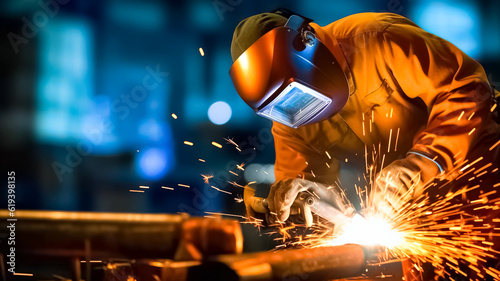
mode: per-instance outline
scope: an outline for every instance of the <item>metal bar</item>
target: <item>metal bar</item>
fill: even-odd
[[[86,277],[85,281],[91,281],[91,266],[90,262],[91,256],[91,246],[90,241],[89,239],[85,239],[84,246],[85,244],[85,279]]]
[[[241,229],[237,221],[228,219],[212,218],[192,218],[186,215],[155,214],[111,213],[74,212],[42,211],[32,211],[18,210],[16,214],[16,238],[20,246],[16,248],[16,254],[32,257],[41,257],[47,258],[56,257],[80,257],[86,260],[93,259],[121,258],[130,259],[146,258],[150,259],[163,258],[175,258],[180,246],[194,246],[201,256],[209,255],[241,253],[243,244]],[[8,218],[9,212],[5,210],[0,210],[0,219]],[[185,256],[177,254],[181,259]]]
[[[16,254],[27,256],[60,257],[86,257],[84,241],[88,240],[93,249],[91,258],[95,259],[106,258],[168,258],[173,257],[180,240],[182,231],[182,223],[188,218],[180,215],[152,214],[108,213],[76,212],[41,211],[32,211],[18,210],[16,214],[16,240],[19,241],[20,246],[16,248]],[[2,210],[0,214],[0,218],[8,218],[8,211]]]
[[[362,275],[365,263],[365,251],[362,246],[352,244],[348,245],[329,247],[323,247],[308,249],[298,249],[259,253],[254,253],[239,255],[224,255],[203,263],[202,265],[191,268],[188,274],[188,280],[231,280],[260,281],[293,279],[304,280],[328,280]]]
[[[3,281],[7,281],[6,276],[6,271],[4,257],[3,253],[0,253],[0,268],[2,279]]]
[[[72,260],[72,281],[81,281],[81,266],[80,259],[76,257],[75,256]]]

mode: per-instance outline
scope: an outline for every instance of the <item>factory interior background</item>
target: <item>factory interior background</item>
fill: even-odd
[[[0,144],[2,172],[5,181],[7,171],[16,171],[16,209],[149,213],[171,213],[186,212],[194,216],[204,216],[208,211],[244,215],[243,189],[237,186],[253,181],[265,184],[273,183],[274,150],[269,121],[259,117],[240,99],[232,85],[228,72],[231,65],[230,46],[233,30],[239,21],[254,14],[284,7],[311,18],[321,26],[352,14],[362,12],[391,12],[405,15],[426,30],[450,41],[483,65],[492,84],[500,88],[500,1],[392,0],[310,1],[301,0],[283,1],[218,0],[169,1],[107,0],[23,0],[0,2],[1,46]],[[270,247],[263,240],[253,239],[245,243],[246,251],[252,251]],[[350,171],[344,170],[341,179],[344,188],[349,188]],[[245,232],[258,236],[258,231],[249,226]],[[214,175],[207,185],[202,175]],[[7,188],[1,188],[2,198],[7,198]],[[7,200],[1,200],[0,208],[7,208]]]

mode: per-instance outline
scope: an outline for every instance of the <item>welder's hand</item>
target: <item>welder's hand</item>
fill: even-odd
[[[342,211],[346,208],[342,197],[336,187],[329,187],[322,184],[302,179],[287,179],[274,183],[267,198],[267,201],[270,213],[276,217],[281,222],[287,221],[291,213],[291,210],[297,210],[292,213],[297,213],[304,219],[306,226],[311,226],[313,221],[311,211],[308,204],[306,204],[301,200],[296,200],[300,194],[308,193],[316,197],[316,196],[322,201]]]
[[[259,213],[261,214],[265,214],[268,210],[263,201],[264,199],[265,198],[255,197],[255,189],[254,189],[248,185],[244,187],[244,201],[246,209],[247,214],[247,218],[251,219],[254,218],[262,216],[257,214]]]
[[[406,158],[395,161],[383,169],[375,178],[371,192],[368,198],[368,202],[369,206],[387,214],[393,214],[404,204],[413,199],[416,199],[424,193],[427,184],[433,180],[440,173],[438,165],[430,160],[417,154],[409,153]]]

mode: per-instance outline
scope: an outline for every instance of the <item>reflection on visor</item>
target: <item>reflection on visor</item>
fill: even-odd
[[[331,99],[308,87],[297,82],[292,82],[270,103],[256,113],[257,114],[269,119],[273,120],[291,127],[296,128],[305,122],[318,114],[331,103]]]

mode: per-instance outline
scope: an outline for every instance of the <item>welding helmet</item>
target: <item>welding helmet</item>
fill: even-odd
[[[325,45],[315,37],[313,28],[309,24],[313,20],[297,15],[292,15],[287,18],[280,15],[275,16],[271,13],[264,13],[249,18],[241,22],[236,29],[231,48],[231,53],[234,61],[229,73],[236,90],[242,99],[259,115],[294,128],[324,120],[336,114],[343,108],[349,97],[349,89],[347,79],[338,61]],[[245,36],[252,33],[245,31],[245,25],[249,25],[246,29],[252,31],[259,30],[263,34],[250,43]],[[246,49],[241,48],[244,43],[248,45]],[[245,38],[242,45],[240,38]]]

